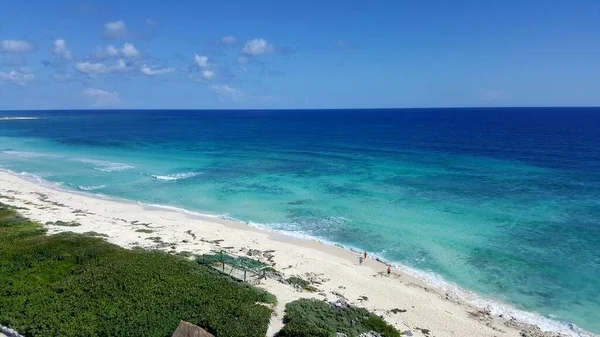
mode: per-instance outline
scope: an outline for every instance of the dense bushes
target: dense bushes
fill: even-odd
[[[69,233],[47,236],[40,225],[21,217],[5,205],[0,204],[0,324],[13,328],[26,336],[65,336],[147,336],[166,337],[173,332],[181,319],[200,325],[217,336],[265,336],[272,309],[258,303],[275,303],[274,297],[264,291],[241,284],[183,258],[162,253],[139,250],[126,250],[97,238]]]
[[[289,303],[286,307],[284,320],[286,324],[279,334],[279,337],[335,337],[337,332],[345,334],[349,337],[356,337],[363,333],[373,331],[387,337],[398,337],[402,335],[399,332],[379,317],[362,308],[346,306],[334,306],[326,302],[312,299],[302,299]]]

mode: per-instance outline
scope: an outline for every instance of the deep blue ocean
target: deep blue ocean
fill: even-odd
[[[434,274],[480,296],[600,333],[600,108],[501,108],[493,109],[306,110],[302,111],[3,111],[0,116],[33,116],[34,120],[0,120],[0,165],[6,170],[60,184],[66,188],[229,217],[252,225],[367,250],[390,261]]]

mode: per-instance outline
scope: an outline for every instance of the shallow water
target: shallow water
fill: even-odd
[[[476,293],[600,333],[600,109],[561,109],[453,109],[294,111],[115,111],[1,112],[0,116],[36,116],[35,120],[0,120],[0,163],[4,169],[35,175],[68,188],[221,215],[271,229],[318,237],[325,240],[370,251],[392,261],[434,273]]]

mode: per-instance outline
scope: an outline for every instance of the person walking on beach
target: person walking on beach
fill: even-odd
[[[363,260],[363,256],[359,256],[359,266],[362,265],[364,258]]]
[[[388,265],[387,270],[387,275],[390,276],[391,272],[391,267],[392,266]]]
[[[367,259],[367,255],[368,255],[366,250],[365,252],[364,250],[364,259]]]

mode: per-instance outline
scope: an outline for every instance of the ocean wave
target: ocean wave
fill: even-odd
[[[49,188],[56,188],[62,185],[62,182],[53,182],[43,179],[53,175],[49,173],[32,173],[24,171],[20,172],[16,172],[12,170],[3,167],[0,171],[6,172],[12,175],[19,176],[23,177],[23,179]]]
[[[32,152],[22,151],[4,150],[6,151],[2,151],[2,153],[15,156],[27,158],[47,157],[56,158],[62,158],[62,156],[54,154],[44,153]]]
[[[138,204],[144,206],[161,209],[173,211],[206,218],[215,218],[227,220],[233,220],[229,216],[225,214],[219,215],[209,214],[192,211],[182,208],[168,205],[158,204],[146,203],[139,201],[137,201]]]
[[[179,173],[168,175],[150,175],[154,178],[160,180],[164,180],[168,181],[184,179],[190,178],[202,174],[202,172],[187,172],[183,173]]]
[[[58,186],[62,183],[55,182],[55,183],[48,182],[50,181],[43,179],[52,176],[52,174],[48,173],[32,173],[24,171],[21,172],[17,175],[23,176],[29,178],[28,180],[32,179],[39,184],[47,186],[51,184],[56,185],[54,186]],[[17,174],[11,170],[7,170],[13,174]]]
[[[134,168],[135,167],[124,163],[99,160],[90,159],[82,158],[78,158],[77,161],[81,163],[93,165],[93,169],[98,171],[105,172],[119,172]]]
[[[53,174],[51,173],[34,173],[23,171],[18,174],[20,175],[33,177],[40,178],[45,178],[53,176]]]
[[[91,186],[78,186],[79,189],[86,191],[92,191],[104,188],[107,185],[93,185]]]
[[[18,117],[0,117],[0,120],[34,120],[41,119],[38,117],[20,117],[16,116]]]

